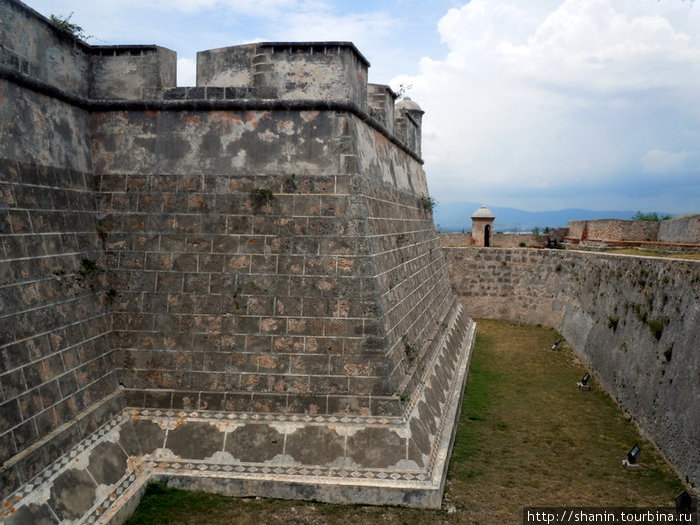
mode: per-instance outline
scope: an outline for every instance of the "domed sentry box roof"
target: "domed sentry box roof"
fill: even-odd
[[[414,101],[410,97],[405,97],[396,104],[396,109],[402,109],[406,111],[418,111],[423,112],[422,108]]]
[[[488,209],[484,204],[479,209],[474,212],[471,217],[473,219],[494,219],[495,217],[492,211]]]

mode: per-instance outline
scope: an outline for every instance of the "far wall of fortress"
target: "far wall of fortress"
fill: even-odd
[[[696,487],[700,479],[700,351],[700,261],[617,255],[567,250],[539,250],[524,248],[493,248],[455,247],[457,236],[442,234],[453,287],[471,317],[505,319],[553,327],[561,332],[600,383],[629,414],[647,436],[656,443],[682,477]]]
[[[568,222],[567,226],[549,230],[546,234],[538,235],[531,233],[491,233],[490,246],[506,248],[521,247],[545,247],[548,239],[584,247],[610,247],[639,246],[698,251],[700,247],[700,214],[688,214],[661,221],[628,220],[616,219],[578,220]],[[443,245],[455,247],[481,245],[470,233],[452,233],[443,236]]]

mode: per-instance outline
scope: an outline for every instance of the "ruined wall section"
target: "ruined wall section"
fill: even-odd
[[[569,221],[566,239],[574,241],[613,241],[689,244],[687,245],[700,244],[700,214],[689,214],[660,221],[604,219],[587,221]]]
[[[2,79],[0,83],[0,119],[3,123],[0,145],[0,351],[0,495],[4,496],[31,479],[124,406],[111,395],[118,390],[109,333],[111,325],[108,312],[110,297],[102,244],[97,225],[90,147],[88,138],[89,116],[86,111],[18,83]],[[45,64],[37,63],[25,69],[27,78],[34,74],[43,75]],[[43,39],[45,56],[57,56]],[[42,24],[37,32],[43,38],[50,36]],[[11,12],[15,4],[2,3],[2,10]],[[65,49],[62,41],[54,40],[55,49]],[[73,77],[69,74],[61,79],[69,85]]]
[[[697,345],[700,334],[700,264],[695,261],[674,260],[551,250],[446,248],[452,280],[470,316],[511,319],[533,324],[539,323],[557,328],[564,335],[606,388],[659,446],[682,475],[697,487],[700,480],[700,432],[700,409],[697,403],[700,393],[697,372],[700,367],[700,356]]]

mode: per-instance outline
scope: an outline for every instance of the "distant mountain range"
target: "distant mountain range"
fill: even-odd
[[[552,211],[531,212],[509,207],[487,206],[495,214],[494,230],[498,232],[530,232],[534,227],[547,228],[566,227],[568,221],[576,220],[613,219],[630,219],[637,211],[598,211],[574,208]],[[434,220],[437,230],[445,232],[459,232],[471,230],[471,216],[482,204],[471,202],[456,202],[442,203],[438,202],[434,209]]]

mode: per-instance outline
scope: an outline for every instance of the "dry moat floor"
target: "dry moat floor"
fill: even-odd
[[[323,524],[328,523],[361,524],[521,523],[523,506],[673,506],[675,497],[685,488],[649,443],[640,436],[633,425],[594,381],[591,391],[578,391],[576,384],[586,371],[565,343],[560,351],[550,349],[559,336],[552,329],[493,320],[477,320],[478,331],[459,428],[452,456],[442,510],[422,510],[391,507],[349,506],[261,499],[237,499],[205,494],[194,494],[152,484],[128,524]],[[635,442],[643,449],[638,472],[622,470],[621,460]]]

